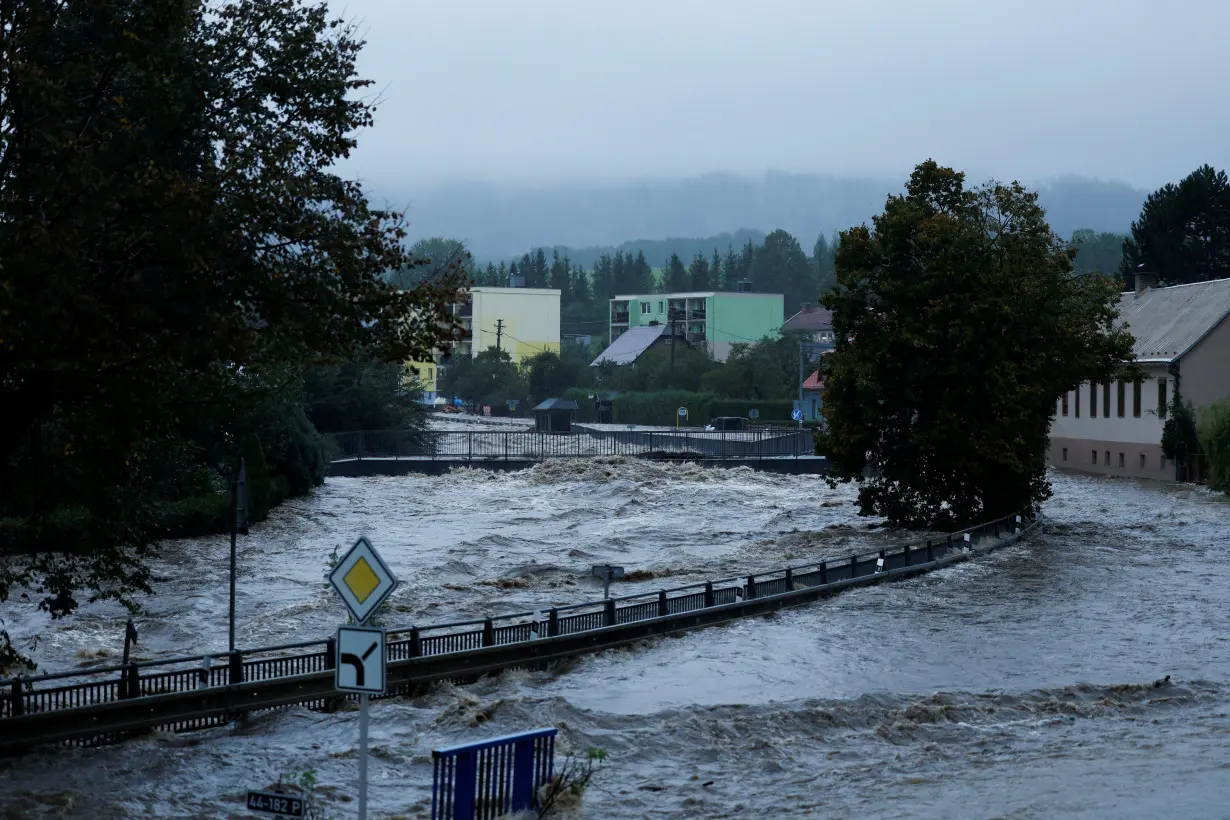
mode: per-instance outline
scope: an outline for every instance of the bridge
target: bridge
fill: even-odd
[[[1028,510],[941,538],[884,550],[626,596],[472,620],[388,629],[388,697],[410,693],[433,681],[471,682],[480,676],[511,668],[534,667],[643,640],[812,603],[853,587],[890,581],[936,570],[986,553],[1020,539],[1038,525],[1035,514]],[[94,745],[118,742],[147,730],[190,731],[229,723],[250,713],[300,704],[316,710],[334,710],[348,695],[334,690],[334,637],[209,655],[196,655],[138,662],[123,665],[0,680],[0,754],[13,755],[41,745],[59,743]]]
[[[499,430],[413,431],[395,430],[346,432],[332,435],[337,451],[330,473],[339,476],[444,472],[454,466],[484,467],[497,470],[522,469],[548,459],[567,459],[617,456],[696,461],[707,465],[750,466],[760,470],[795,473],[824,473],[828,460],[817,456],[811,430],[768,426],[738,431],[675,430],[575,425],[571,433],[543,433],[527,430]]]

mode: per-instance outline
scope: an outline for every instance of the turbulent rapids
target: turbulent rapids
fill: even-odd
[[[1230,575],[1221,545],[1230,526],[1230,504],[1199,491],[1059,476],[1041,533],[988,558],[898,584],[859,589],[815,606],[579,659],[548,671],[506,673],[463,688],[442,685],[419,697],[380,703],[373,712],[372,806],[378,816],[420,816],[430,797],[430,748],[543,725],[560,725],[562,750],[602,746],[610,760],[572,816],[593,818],[765,816],[952,817],[951,806],[968,806],[973,816],[1215,816],[1221,812],[1230,693]],[[618,562],[630,571],[614,594],[831,556],[901,543],[913,534],[886,531],[852,514],[852,492],[810,478],[619,459],[554,461],[514,475],[462,470],[441,478],[331,479],[314,497],[285,505],[240,544],[240,644],[264,644],[324,636],[342,616],[322,577],[329,552],[363,532],[373,539],[402,579],[390,620],[420,623],[535,608],[595,598],[599,582],[585,577],[590,563]],[[354,781],[355,714],[291,710],[193,736],[157,735],[112,748],[47,752],[0,764],[0,817],[234,817],[245,789],[267,785],[285,771],[314,769],[335,812],[344,814]],[[141,658],[225,647],[224,538],[169,542],[158,565],[159,593],[141,620]],[[16,619],[17,633],[43,633],[35,653],[47,670],[113,663],[122,647],[123,611],[94,605],[64,624]]]

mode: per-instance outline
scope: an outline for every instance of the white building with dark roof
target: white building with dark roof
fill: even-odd
[[[1230,278],[1163,288],[1151,287],[1156,280],[1148,274],[1138,274],[1135,291],[1123,294],[1120,301],[1121,320],[1135,337],[1134,357],[1148,375],[1145,381],[1137,383],[1085,384],[1061,397],[1051,430],[1050,463],[1055,467],[1131,477],[1175,479],[1177,466],[1164,458],[1161,446],[1162,430],[1174,399],[1176,377],[1181,382],[1180,398],[1197,408],[1230,397]]]

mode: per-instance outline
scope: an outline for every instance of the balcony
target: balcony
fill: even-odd
[[[612,312],[611,317],[611,325],[625,325],[629,323],[629,313],[626,311],[622,312]]]

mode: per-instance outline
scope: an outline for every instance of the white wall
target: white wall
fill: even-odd
[[[1080,439],[1146,444],[1160,443],[1164,421],[1157,416],[1158,378],[1167,378],[1167,394],[1168,402],[1173,392],[1173,385],[1164,367],[1145,366],[1150,378],[1142,383],[1141,417],[1133,416],[1133,384],[1127,383],[1125,393],[1125,414],[1121,419],[1118,415],[1118,384],[1111,384],[1111,414],[1109,418],[1104,417],[1102,387],[1098,387],[1098,414],[1096,418],[1090,418],[1089,384],[1080,385],[1080,418],[1075,417],[1075,398],[1071,391],[1068,395],[1068,416],[1062,415],[1062,399],[1056,404],[1056,416],[1051,429],[1051,438]]]

